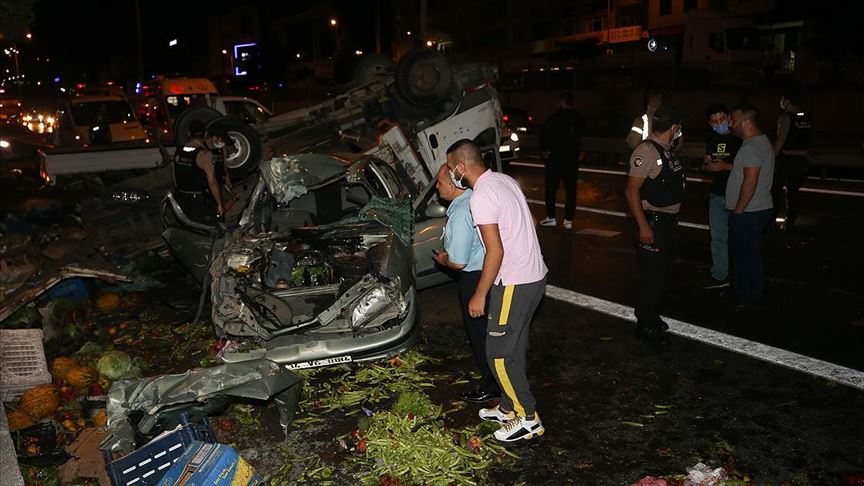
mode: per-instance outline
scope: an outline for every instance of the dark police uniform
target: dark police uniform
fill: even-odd
[[[175,197],[186,215],[192,220],[199,223],[210,225],[214,225],[218,222],[217,205],[210,192],[208,183],[207,174],[197,163],[197,157],[202,151],[210,149],[203,147],[182,147],[177,150],[174,160]]]
[[[792,228],[799,214],[800,203],[799,190],[807,176],[809,167],[808,149],[812,127],[810,116],[796,107],[789,107],[786,113],[779,117],[777,131],[779,136],[786,133],[786,140],[779,154],[776,154],[775,176],[772,191],[775,215],[780,213],[786,207],[786,229]],[[786,188],[785,199],[783,191],[784,184]]]
[[[683,165],[669,146],[664,144],[652,136],[637,146],[631,154],[629,176],[645,179],[640,191],[640,196],[647,221],[654,234],[654,243],[650,245],[639,244],[637,250],[638,279],[637,284],[637,301],[635,311],[638,329],[665,330],[666,326],[660,318],[657,309],[658,303],[668,287],[677,252],[678,240],[677,222],[680,205],[683,199],[685,181]]]

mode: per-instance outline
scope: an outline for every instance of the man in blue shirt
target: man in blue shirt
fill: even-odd
[[[446,212],[448,216],[443,237],[443,250],[436,251],[434,258],[439,265],[454,270],[460,271],[458,286],[463,320],[470,344],[482,378],[475,389],[461,395],[462,400],[473,403],[482,403],[500,397],[500,390],[487,362],[485,345],[487,324],[485,316],[473,319],[468,312],[468,304],[478,285],[485,255],[485,251],[472,217],[469,202],[473,190],[466,188],[457,188],[451,179],[446,165],[443,165],[437,175],[437,188],[440,198],[451,202]],[[486,306],[488,309],[488,296]]]

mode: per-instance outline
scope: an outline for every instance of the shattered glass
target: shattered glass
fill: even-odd
[[[342,225],[349,223],[359,223],[373,221],[381,223],[391,229],[405,245],[411,246],[413,230],[413,214],[411,202],[408,198],[395,200],[388,198],[375,196],[361,209],[358,215],[341,221],[337,224]]]

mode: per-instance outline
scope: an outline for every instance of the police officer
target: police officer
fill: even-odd
[[[629,208],[638,226],[637,264],[638,268],[636,315],[637,319],[637,337],[644,339],[657,339],[669,327],[660,317],[656,307],[668,287],[677,251],[678,235],[677,226],[678,214],[684,193],[684,166],[672,150],[673,141],[681,129],[681,113],[675,106],[664,106],[656,111],[652,120],[652,134],[634,149],[630,157],[630,166],[625,194]]]
[[[218,223],[224,212],[223,200],[217,175],[212,150],[205,144],[205,127],[202,121],[194,120],[190,123],[189,134],[189,139],[183,147],[178,148],[174,160],[174,166],[175,196],[186,215],[194,221],[212,226]]]
[[[799,190],[807,175],[809,167],[808,148],[812,126],[811,117],[797,106],[797,96],[790,94],[781,94],[779,104],[782,114],[778,117],[777,128],[777,136],[773,145],[776,161],[776,168],[772,191],[775,216],[779,216],[783,209],[786,208],[784,228],[788,231],[792,230],[798,216],[800,205]],[[784,185],[786,190],[784,199]]]
[[[652,124],[656,111],[664,104],[664,95],[661,93],[653,93],[648,96],[646,111],[640,116],[635,118],[631,126],[631,130],[625,139],[628,149],[632,151],[638,145],[649,138],[653,130]],[[671,149],[674,151],[678,149],[683,142],[682,138],[683,132],[679,131],[675,136]]]

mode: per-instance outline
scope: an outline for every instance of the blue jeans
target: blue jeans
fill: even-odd
[[[746,212],[741,214],[729,213],[729,224],[732,246],[732,252],[735,269],[735,275],[733,288],[736,302],[742,304],[757,304],[761,303],[764,281],[764,271],[762,259],[762,239],[763,231],[771,221],[773,210],[769,209],[764,211]]]
[[[709,200],[709,224],[710,230],[712,263],[711,274],[714,279],[720,281],[724,280],[728,277],[729,263],[729,255],[728,242],[729,228],[728,224],[729,212],[726,208],[725,196],[716,195],[712,193]]]

